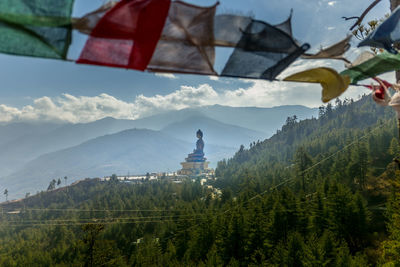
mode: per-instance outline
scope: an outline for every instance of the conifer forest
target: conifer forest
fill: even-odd
[[[199,180],[189,179],[181,183],[174,183],[167,179],[137,184],[131,184],[112,179],[108,181],[90,179],[56,190],[45,191],[16,202],[6,202],[1,205],[0,246],[0,266],[397,266],[400,262],[400,168],[395,159],[400,153],[396,121],[393,110],[375,105],[368,95],[358,101],[338,99],[334,105],[320,106],[318,118],[299,121],[296,116],[288,117],[286,123],[271,138],[253,143],[246,147],[242,145],[233,157],[219,162],[215,174],[216,178],[205,187]],[[221,189],[222,194],[214,194],[213,188]]]

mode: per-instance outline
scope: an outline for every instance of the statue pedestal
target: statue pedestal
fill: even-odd
[[[188,176],[200,174],[205,172],[205,170],[208,170],[208,164],[210,163],[205,161],[201,162],[181,162],[182,168],[178,173],[182,175],[190,175]]]

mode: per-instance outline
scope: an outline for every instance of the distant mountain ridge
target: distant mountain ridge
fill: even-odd
[[[0,186],[4,188],[9,187],[10,196],[14,195],[12,188],[21,193],[25,193],[24,186],[30,184],[34,187],[27,188],[38,188],[36,183],[43,180],[48,181],[56,177],[73,176],[77,179],[106,175],[127,171],[135,172],[150,171],[175,171],[180,168],[179,163],[193,150],[196,139],[195,133],[200,127],[204,132],[205,148],[206,156],[211,163],[212,168],[216,166],[217,161],[232,156],[241,144],[248,146],[251,142],[268,138],[270,134],[253,128],[262,129],[275,132],[281,125],[267,130],[268,120],[273,125],[277,125],[278,121],[285,121],[287,116],[295,115],[300,116],[315,116],[316,110],[304,107],[291,106],[284,112],[279,107],[267,109],[261,108],[241,108],[218,106],[205,107],[172,111],[136,120],[122,120],[111,118],[106,118],[90,123],[68,124],[12,124],[0,126],[0,135],[5,141],[0,144],[0,167],[2,171],[0,179]],[[154,142],[146,141],[156,147],[159,142],[171,140],[179,149],[165,148],[177,152],[175,156],[160,157],[159,151],[154,147],[146,146],[136,142],[145,138],[138,134],[131,136],[132,140],[125,145],[133,150],[126,150],[119,139],[124,140],[124,131],[129,130],[138,133],[142,131],[150,130]],[[137,161],[137,165],[144,168],[132,168],[127,162]],[[99,140],[107,140],[106,147]],[[115,148],[110,144],[111,140],[115,143]],[[94,146],[99,146],[102,150],[96,150]],[[153,131],[161,131],[157,135]],[[152,163],[146,166],[146,161]],[[296,114],[296,111],[305,110]],[[131,145],[137,143],[135,148]],[[44,189],[41,183],[40,189]],[[136,150],[136,154],[131,151]]]
[[[294,105],[280,106],[268,108],[250,107],[234,107],[218,105],[212,105],[210,106],[206,106],[194,108],[188,108],[180,110],[171,111],[136,120],[136,127],[158,130],[165,128],[168,124],[184,120],[192,116],[202,115],[224,123],[238,126],[256,131],[263,132],[270,136],[273,134],[284,124],[287,117],[295,115],[300,119],[304,119],[318,116],[318,108],[311,108],[299,105]]]
[[[199,108],[203,114],[216,120],[222,121],[225,123],[235,125],[254,130],[266,133],[268,137],[272,136],[286,121],[287,117],[295,115],[301,120],[313,117],[318,117],[318,108],[311,108],[299,105],[287,105],[268,108],[252,107],[233,107],[217,105],[207,106]]]
[[[43,155],[29,162],[20,170],[8,176],[0,178],[0,184],[8,189],[11,195],[20,197],[29,192],[33,193],[45,189],[51,179],[67,176],[71,182],[87,177],[103,177],[114,173],[121,174],[143,174],[147,172],[175,171],[181,168],[180,163],[194,149],[194,144],[176,139],[163,132],[144,129],[133,129],[95,138],[76,146]],[[214,164],[223,157],[233,154],[236,149],[208,144],[205,150],[206,155]]]
[[[94,122],[73,124],[29,123],[16,123],[0,126],[0,167],[3,171],[2,176],[7,175],[22,167],[26,163],[43,154],[78,145],[91,139],[108,134],[112,134],[128,129],[139,128],[155,130],[167,129],[170,134],[174,134],[169,125],[176,123],[183,127],[182,121],[190,123],[190,117],[204,117],[225,124],[229,124],[233,127],[248,128],[232,134],[238,137],[236,141],[232,137],[228,143],[224,141],[226,137],[218,139],[222,146],[230,146],[237,147],[242,144],[247,145],[251,142],[267,138],[278,129],[288,116],[296,115],[300,118],[307,115],[315,116],[316,110],[300,106],[290,106],[270,108],[239,108],[214,105],[191,109],[186,109],[168,112],[136,120],[128,120],[116,119],[108,117]],[[193,134],[183,136],[179,134],[185,141],[191,141]],[[219,142],[210,142],[216,144]],[[268,116],[265,114],[273,114]],[[266,128],[270,124],[270,128]]]
[[[71,182],[78,179],[96,176],[101,177],[115,173],[144,173],[154,171],[160,171],[170,169],[178,169],[179,162],[183,160],[184,153],[190,149],[190,144],[180,141],[160,132],[149,130],[135,130],[126,130],[118,133],[95,138],[76,146],[43,155],[28,163],[19,171],[9,176],[0,178],[0,184],[8,189],[8,191],[14,195],[22,196],[27,192],[35,193],[37,191],[44,190],[51,179],[65,176],[69,177]]]

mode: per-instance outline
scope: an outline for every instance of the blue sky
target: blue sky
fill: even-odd
[[[253,106],[268,107],[289,104],[300,104],[313,107],[321,105],[319,85],[310,85],[291,83],[241,80],[191,75],[160,75],[129,70],[76,64],[71,62],[4,55],[0,55],[0,70],[2,74],[2,90],[0,90],[0,121],[59,120],[57,121],[84,122],[99,119],[105,116],[134,119],[173,109],[214,104],[223,104],[235,106]],[[344,38],[353,22],[343,20],[341,16],[357,16],[369,5],[371,1],[351,0],[221,0],[217,13],[229,13],[249,15],[272,24],[280,23],[287,18],[293,7],[293,30],[295,38],[303,43],[308,41],[312,46],[311,52],[317,51],[320,47],[329,45]],[[299,60],[286,73],[318,66],[329,66],[339,70],[344,69],[343,63],[323,60],[311,61]],[[106,1],[100,0],[76,0],[73,15],[78,17],[97,8]],[[76,59],[85,41],[85,36],[75,33],[69,55],[70,59]],[[382,17],[389,12],[389,0],[383,0],[372,11],[365,20]],[[345,96],[355,98],[366,91],[358,87],[349,89]],[[217,65],[222,64],[230,52],[217,49]],[[189,0],[190,3],[206,6],[216,3],[208,0]],[[354,59],[361,50],[352,48],[346,55],[349,59]],[[393,78],[389,73],[386,78]]]

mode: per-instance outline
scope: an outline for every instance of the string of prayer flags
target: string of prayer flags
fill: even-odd
[[[348,60],[343,57],[343,55],[350,47],[350,41],[352,37],[351,34],[344,39],[343,40],[324,49],[321,49],[318,53],[314,54],[306,54],[302,55],[302,58],[307,59],[338,59],[343,60],[349,63]]]
[[[302,82],[313,83],[320,83],[323,89],[322,92],[322,101],[325,103],[341,95],[348,87],[350,83],[350,79],[348,76],[340,75],[333,69],[324,67],[319,67],[300,72],[289,76],[284,79],[284,81]]]
[[[213,67],[215,59],[214,37],[213,33],[214,23],[214,17],[218,3],[210,7],[200,7],[174,0],[171,4],[166,22],[162,32],[161,37],[157,44],[156,48],[149,64],[146,70],[157,72],[166,72],[189,73],[212,75],[217,75]]]
[[[397,7],[385,21],[383,22],[372,32],[362,41],[359,43],[358,47],[363,46],[369,46],[378,48],[382,48],[386,49],[389,53],[397,54],[397,51],[394,49],[393,44],[400,41],[400,7]]]
[[[150,61],[163,29],[168,13],[171,1],[167,0],[121,0],[109,11],[102,17],[92,32],[82,51],[77,63],[91,64],[135,69],[144,71]]]
[[[71,39],[71,29],[70,25],[72,9],[74,0],[59,0],[55,1],[41,0],[2,0],[0,3],[0,52],[9,54],[38,57],[61,59],[66,59],[67,54]]]
[[[161,0],[122,0],[104,14],[92,31],[77,63],[100,65],[158,72],[189,73],[194,74],[219,75],[214,69],[216,45],[231,47],[235,48],[220,76],[267,79],[272,80],[289,65],[311,47],[307,44],[300,46],[292,38],[291,21],[291,14],[286,21],[275,26],[243,16],[225,15],[215,16],[217,3],[210,7],[201,7],[179,1]],[[106,8],[88,14],[81,24],[81,31],[86,31]]]
[[[293,39],[291,23],[292,11],[287,20],[277,25],[273,25],[244,16],[226,15],[215,16],[217,4],[210,7],[200,7],[179,1],[163,0],[125,0],[110,2],[78,19],[71,19],[73,0],[65,0],[49,3],[49,0],[2,0],[0,4],[0,52],[23,55],[61,59],[66,59],[71,39],[71,28],[90,35],[76,63],[89,64],[161,72],[188,73],[274,80],[276,76],[311,47],[307,44],[300,45]],[[214,71],[215,55],[215,46],[235,47],[221,73]]]
[[[214,45],[224,47],[235,47],[241,38],[243,29],[245,29],[252,21],[251,17],[229,14],[223,14],[214,16]],[[91,32],[100,20],[117,2],[112,1],[105,4],[96,10],[85,15],[81,18],[72,18],[72,24],[73,28],[81,32],[81,33],[90,35]],[[293,10],[291,10],[290,16],[283,22],[273,26],[292,36],[292,32],[291,19]],[[205,8],[199,7],[182,2],[179,2],[179,4],[201,9],[207,9]],[[173,7],[176,2],[172,2]],[[210,9],[214,9],[213,5]],[[168,25],[168,19],[166,23]]]
[[[383,52],[364,62],[360,64],[343,71],[339,74],[349,76],[351,80],[351,84],[356,84],[358,81],[378,76],[379,75],[390,71],[399,70],[400,68],[400,55],[395,55],[387,52]]]

